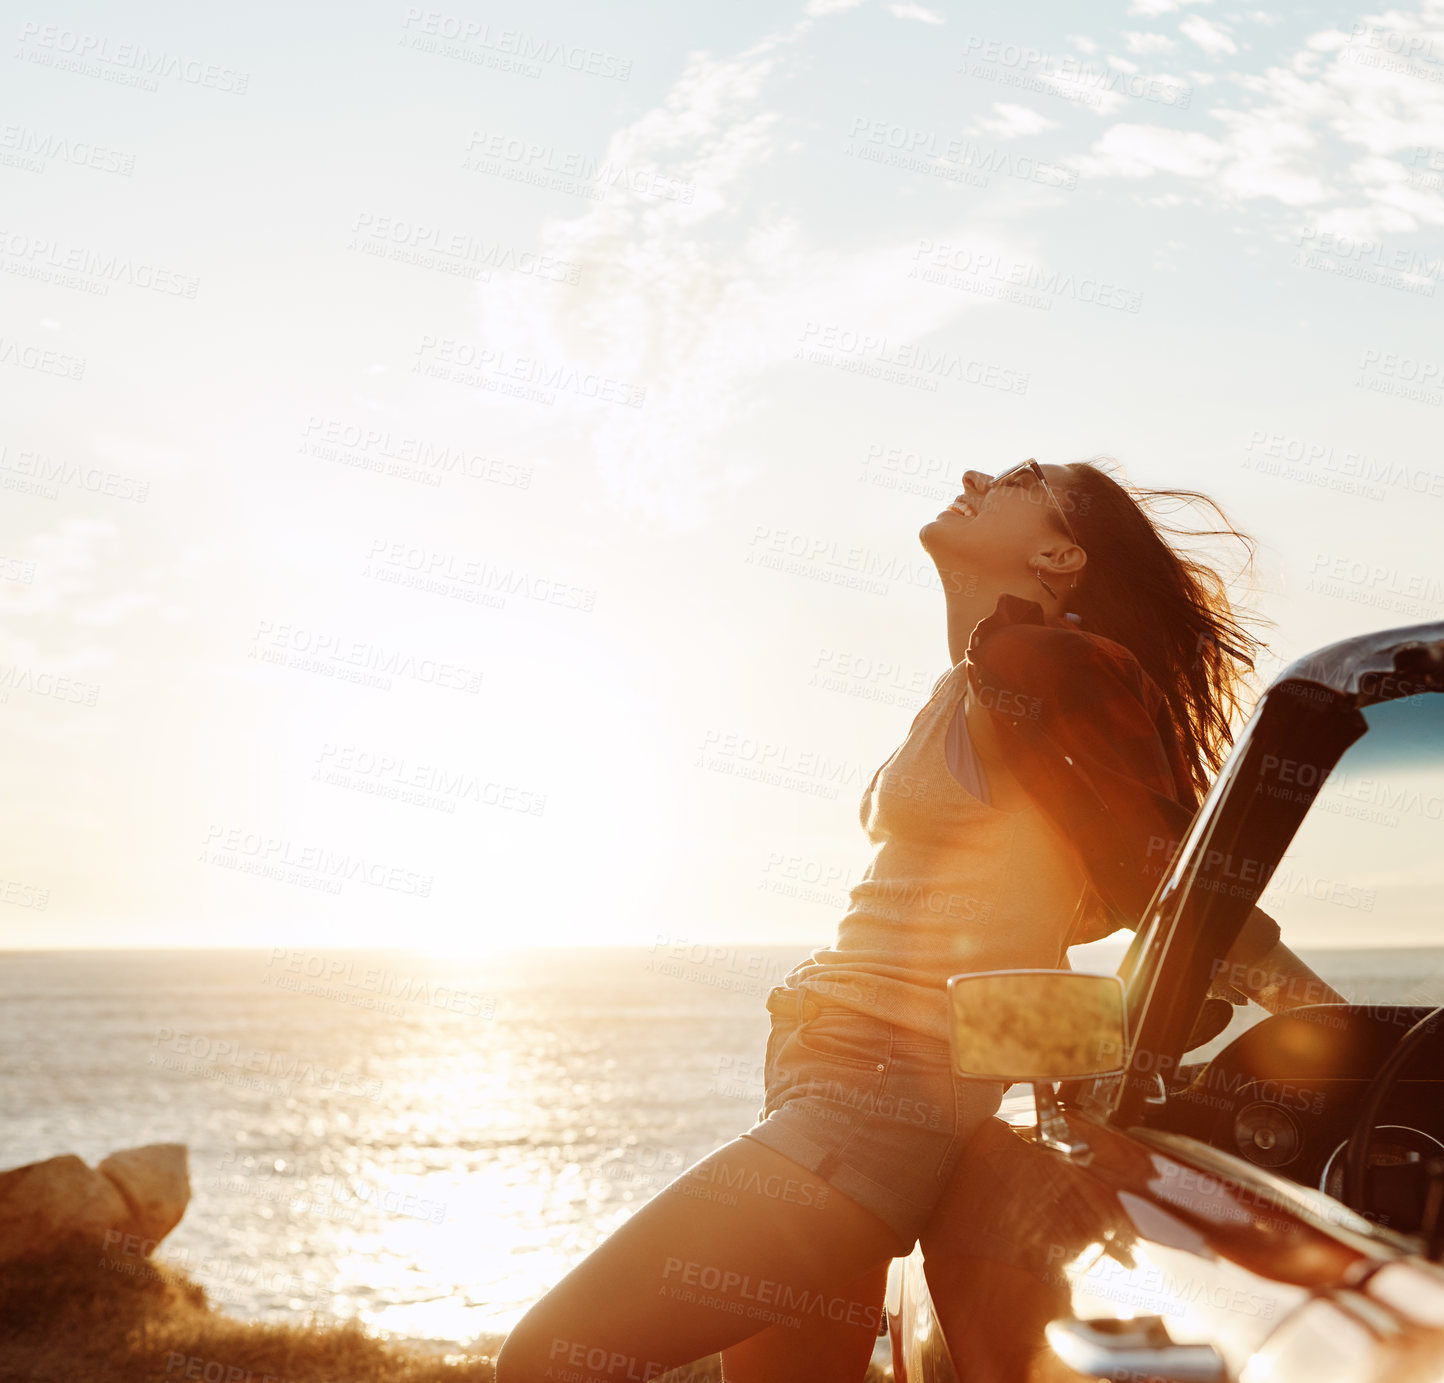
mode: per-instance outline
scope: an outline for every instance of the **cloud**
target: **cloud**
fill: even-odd
[[[1054,70],[1040,70],[1036,75],[1036,82],[1099,117],[1108,118],[1123,110],[1137,108],[1132,94],[1151,91],[1177,94],[1188,91],[1188,82],[1184,77],[1156,71],[1144,75],[1139,65],[1115,54],[1109,54],[1101,61],[1092,61]]]
[[[997,115],[993,118],[983,118],[966,132],[971,133],[984,133],[1003,139],[1034,134],[1059,127],[1059,123],[1028,107],[1009,103],[994,103],[993,108]]]
[[[901,19],[914,20],[933,25],[943,25],[946,21],[944,16],[910,0],[898,0],[888,6],[890,13]]]
[[[1242,201],[1268,198],[1293,207],[1319,205],[1332,195],[1326,169],[1319,157],[1319,141],[1305,123],[1259,120],[1253,113],[1215,112],[1228,128],[1228,156],[1218,175],[1218,186]]]
[[[1164,14],[1176,12],[1182,5],[1198,3],[1211,3],[1213,0],[1133,0],[1128,13],[1148,17],[1156,17]]]
[[[52,528],[32,533],[20,546],[24,560],[33,561],[36,578],[33,582],[0,583],[0,612],[5,617],[0,632],[0,662],[71,672],[109,665],[111,654],[79,630],[84,627],[117,623],[127,613],[154,603],[153,597],[135,588],[124,589],[117,583],[121,569],[133,576],[133,565],[122,562],[119,552],[119,530],[114,520],[71,514],[60,519]]]
[[[621,180],[582,213],[542,223],[539,250],[578,267],[576,285],[546,295],[515,277],[498,277],[477,288],[475,339],[537,361],[577,366],[647,390],[641,408],[559,394],[546,423],[548,445],[591,457],[616,505],[682,531],[697,527],[716,509],[714,496],[748,476],[721,440],[758,405],[758,375],[798,356],[803,325],[813,319],[902,341],[923,338],[977,306],[973,300],[903,276],[921,230],[910,226],[905,243],[832,248],[831,227],[813,237],[776,197],[777,163],[803,149],[808,122],[775,107],[770,92],[796,73],[781,61],[806,22],[768,38],[731,57],[692,53],[658,105],[612,133],[602,158],[612,166],[650,170],[695,190],[691,201],[643,195]],[[497,392],[486,401],[509,427],[531,425],[537,405]]]
[[[1357,235],[1403,234],[1444,224],[1444,192],[1439,178],[1429,178],[1419,152],[1444,148],[1444,91],[1437,62],[1396,56],[1410,49],[1423,52],[1437,38],[1438,22],[1432,13],[1390,12],[1373,27],[1362,26],[1352,34],[1332,28],[1309,35],[1290,57],[1260,73],[1229,73],[1207,115],[1221,128],[1217,138],[1143,123],[1123,123],[1110,128],[1079,164],[1086,176],[1143,179],[1162,174],[1206,183],[1214,201],[1242,203],[1270,200],[1288,208],[1309,208],[1313,228]],[[1230,104],[1222,95],[1229,86],[1236,92]]]
[[[1123,36],[1127,50],[1131,53],[1141,55],[1174,50],[1178,47],[1177,41],[1165,34],[1135,31],[1124,31]]]
[[[1080,169],[1088,176],[1115,177],[1138,179],[1164,172],[1187,178],[1212,177],[1228,155],[1224,143],[1200,133],[1148,125],[1123,123],[1114,126],[1096,143]]]
[[[1189,15],[1179,25],[1180,32],[1195,43],[1211,56],[1237,53],[1237,46],[1224,27],[1199,15]]]

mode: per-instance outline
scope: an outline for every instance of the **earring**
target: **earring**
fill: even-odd
[[[1041,568],[1033,568],[1035,574],[1045,590],[1052,598],[1057,599],[1057,593],[1044,579],[1042,575]],[[1076,573],[1067,589],[1070,594],[1076,588],[1077,578]]]

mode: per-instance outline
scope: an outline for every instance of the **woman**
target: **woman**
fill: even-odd
[[[875,851],[831,948],[817,950],[770,993],[765,1106],[755,1126],[693,1165],[630,1218],[527,1313],[506,1340],[497,1363],[497,1382],[644,1380],[721,1350],[727,1383],[836,1383],[863,1379],[878,1329],[888,1262],[911,1251],[968,1140],[997,1108],[1003,1088],[950,1073],[945,979],[968,970],[1067,966],[1066,947],[1136,922],[1229,741],[1241,668],[1258,644],[1236,624],[1217,575],[1174,552],[1134,496],[1089,462],[1042,467],[1031,461],[996,476],[967,471],[963,493],[919,533],[942,581],[951,667],[864,795],[861,817]],[[1256,911],[1232,953],[1234,982],[1273,1009],[1338,997],[1279,943],[1276,924]]]

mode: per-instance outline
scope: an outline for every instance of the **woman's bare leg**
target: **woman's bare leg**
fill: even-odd
[[[670,1368],[708,1356],[771,1327],[807,1333],[813,1349],[835,1329],[846,1357],[855,1359],[866,1328],[875,1332],[882,1288],[871,1298],[872,1282],[857,1282],[908,1248],[882,1220],[785,1156],[749,1138],[738,1137],[694,1164],[633,1215],[526,1313],[506,1339],[497,1361],[496,1383],[642,1383]],[[762,1383],[762,1354],[736,1356],[739,1378]],[[814,1376],[790,1371],[777,1372],[778,1383],[793,1383]],[[781,1361],[781,1335],[774,1335],[771,1349]],[[867,1364],[865,1354],[852,1377],[861,1381]],[[848,1383],[848,1374],[833,1372],[828,1379]]]
[[[881,1321],[890,1256],[866,1270],[836,1294],[838,1301],[847,1303],[843,1321],[812,1319],[796,1327],[781,1322],[722,1351],[723,1383],[862,1383],[875,1346]]]

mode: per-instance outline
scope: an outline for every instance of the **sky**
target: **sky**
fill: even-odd
[[[843,0],[691,7],[649,4],[482,7],[31,7],[13,15],[0,111],[0,721],[6,770],[0,946],[395,946],[466,955],[525,945],[828,943],[868,857],[857,801],[948,663],[941,590],[916,533],[960,489],[963,470],[1111,456],[1138,485],[1203,489],[1259,544],[1235,595],[1272,626],[1264,677],[1322,643],[1444,614],[1441,293],[1444,253],[1444,8],[1242,7],[1206,0],[1017,7]],[[1234,549],[1205,550],[1238,575]]]

